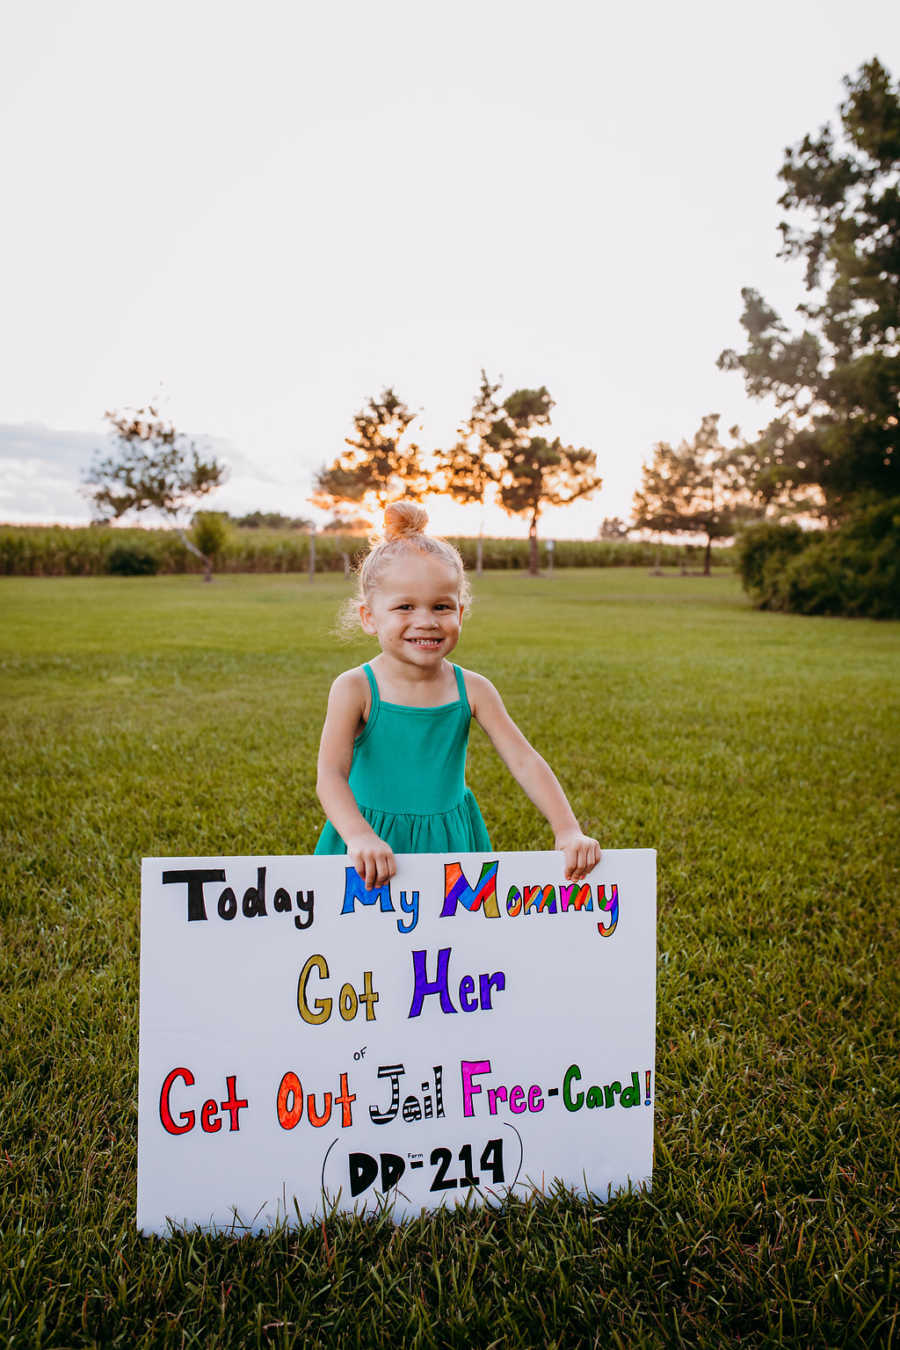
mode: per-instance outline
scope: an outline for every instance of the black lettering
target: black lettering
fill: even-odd
[[[242,908],[244,916],[248,917],[265,916],[267,913],[265,901],[265,887],[266,871],[265,867],[259,867],[257,871],[257,885],[246,890],[243,897]]]
[[[411,1094],[405,1098],[402,1109],[402,1116],[404,1120],[408,1122],[417,1121],[422,1119],[422,1112],[421,1105],[417,1097]]]
[[[350,1186],[351,1197],[355,1197],[370,1186],[378,1174],[378,1162],[369,1154],[358,1152],[351,1152],[349,1156]]]
[[[396,1117],[399,1107],[399,1079],[405,1072],[404,1065],[379,1066],[377,1077],[391,1079],[391,1102],[384,1112],[375,1107],[370,1105],[369,1109],[371,1121],[375,1124],[387,1124]]]
[[[187,922],[206,920],[207,916],[203,893],[203,883],[226,880],[225,869],[188,869],[186,870],[167,870],[162,873],[162,881],[164,885],[171,884],[186,883],[188,888],[187,899]]]
[[[405,1170],[405,1161],[397,1155],[386,1153],[381,1153],[381,1191],[386,1192],[395,1186]]]
[[[294,920],[295,926],[302,931],[312,925],[314,917],[314,906],[315,902],[314,891],[308,890],[304,901],[301,891],[297,891],[296,896],[297,908],[301,911],[300,915],[295,915]]]
[[[227,920],[232,920],[236,916],[237,910],[237,902],[235,894],[231,887],[226,887],[221,894],[218,901],[217,908],[220,918]]]
[[[430,1164],[437,1169],[430,1188],[433,1191],[456,1188],[458,1183],[455,1179],[446,1177],[452,1159],[452,1155],[449,1149],[441,1147],[433,1150],[430,1155]]]

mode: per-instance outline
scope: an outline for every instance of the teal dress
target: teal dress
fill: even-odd
[[[459,694],[458,701],[433,707],[413,707],[381,701],[373,670],[368,663],[363,666],[371,691],[371,709],[364,730],[356,737],[348,782],[359,810],[376,834],[397,853],[490,852],[491,844],[478,804],[465,783],[465,763],[471,712],[460,667],[453,665]],[[316,854],[346,854],[345,843],[329,820],[325,825],[315,849]]]

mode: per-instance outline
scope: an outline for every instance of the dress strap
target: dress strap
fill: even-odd
[[[372,697],[372,704],[370,712],[370,721],[372,713],[374,713],[380,704],[380,697],[376,679],[369,663],[364,663],[363,667],[370,689]]]
[[[363,729],[354,740],[354,748],[359,747],[372,733],[376,723],[380,704],[380,697],[377,682],[369,664],[365,663],[363,667],[371,692],[371,707]]]
[[[460,702],[467,712],[471,718],[471,710],[468,699],[462,669],[457,665],[452,663],[459,694]]]

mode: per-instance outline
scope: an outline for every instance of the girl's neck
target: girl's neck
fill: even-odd
[[[407,666],[392,660],[386,653],[381,653],[369,663],[376,675],[380,697],[383,701],[422,707],[437,706],[454,701],[458,695],[456,680],[451,663],[444,659],[432,669]]]

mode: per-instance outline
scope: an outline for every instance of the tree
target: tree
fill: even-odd
[[[379,510],[400,495],[419,501],[428,489],[428,479],[423,467],[419,447],[409,439],[408,433],[415,416],[397,396],[392,388],[385,388],[380,398],[372,398],[354,418],[355,437],[345,438],[349,450],[315,475],[312,502],[332,511],[342,502]]]
[[[598,538],[606,540],[623,540],[627,539],[630,527],[620,517],[605,517],[598,529]]]
[[[500,388],[500,384],[492,384],[482,368],[479,390],[475,397],[471,416],[458,428],[458,440],[446,450],[438,450],[436,454],[438,481],[442,490],[464,505],[483,504],[490,486],[498,482],[498,472],[489,458],[490,452],[496,448],[491,441],[493,429],[499,413],[494,397]],[[479,532],[476,551],[476,572],[481,575],[483,562],[483,538]]]
[[[603,480],[595,474],[596,455],[588,449],[563,445],[558,437],[551,440],[534,432],[549,423],[554,404],[546,388],[516,390],[499,406],[495,398],[501,385],[492,385],[484,371],[471,416],[460,430],[460,440],[448,451],[438,453],[441,486],[460,501],[483,501],[491,485],[496,485],[498,502],[508,514],[527,514],[529,522],[529,572],[538,575],[538,521],[544,506],[566,505],[599,489]]]
[[[738,520],[758,513],[758,508],[742,476],[740,452],[730,452],[719,442],[718,431],[719,414],[707,414],[691,442],[682,441],[677,449],[664,442],[656,443],[650,463],[643,464],[641,484],[634,497],[633,511],[635,528],[645,528],[660,533],[687,533],[705,535],[704,575],[710,575],[712,540],[731,536]]]
[[[492,384],[482,369],[479,390],[474,399],[472,413],[459,428],[457,441],[448,449],[437,451],[441,489],[463,504],[483,503],[489,486],[498,482],[498,473],[488,456],[499,448],[493,437],[500,412],[494,398],[499,391],[500,384]]]
[[[353,516],[342,517],[336,514],[321,527],[323,533],[357,535],[365,535],[372,531],[373,522],[363,517]]]
[[[538,574],[538,519],[544,507],[567,505],[598,490],[603,480],[595,474],[596,454],[589,449],[563,445],[558,436],[551,441],[541,435],[534,435],[534,428],[548,424],[553,402],[544,386],[536,390],[522,389],[514,391],[503,403],[501,416],[495,424],[492,433],[501,457],[499,499],[501,506],[510,514],[527,514],[529,521],[529,571],[533,576]]]
[[[795,335],[755,289],[742,290],[747,348],[742,354],[729,349],[719,355],[720,369],[741,371],[751,397],[773,396],[780,413],[755,443],[755,474],[762,491],[791,499],[805,510],[812,504],[832,523],[851,512],[865,499],[900,495],[900,455],[897,451],[900,374],[900,93],[877,58],[843,81],[848,95],[840,107],[837,131],[828,125],[787,150],[779,176],[786,186],[778,204],[791,215],[781,223],[781,257],[806,260],[805,285],[810,299],[797,308],[807,325]]]
[[[235,526],[241,529],[288,529],[298,531],[311,529],[314,523],[311,519],[304,517],[293,517],[280,512],[266,512],[258,510],[233,519]]]
[[[177,431],[172,423],[162,418],[155,407],[149,404],[146,408],[107,411],[104,415],[114,434],[115,450],[107,455],[97,452],[84,478],[84,488],[102,520],[118,519],[130,511],[156,510],[174,527],[187,548],[208,563],[208,559],[186,536],[179,523],[180,514],[193,502],[224,482],[227,475],[227,467],[213,456],[202,457],[193,442]]]
[[[213,578],[213,567],[216,559],[223,549],[228,537],[228,517],[226,513],[207,511],[201,511],[194,514],[192,525],[193,541],[199,554],[205,559],[204,572],[204,580],[210,582]]]

